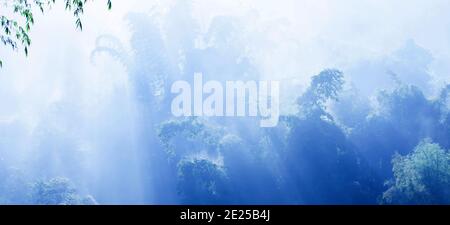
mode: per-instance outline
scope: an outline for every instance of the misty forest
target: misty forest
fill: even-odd
[[[272,128],[260,128],[258,117],[174,117],[171,112],[171,101],[175,97],[169,90],[174,81],[192,79],[194,73],[202,72],[205,80],[276,80],[280,74],[267,74],[270,60],[276,61],[277,53],[263,51],[277,49],[277,42],[264,32],[275,29],[281,37],[285,29],[283,21],[267,21],[254,10],[242,16],[216,15],[206,27],[193,17],[195,1],[177,0],[164,11],[130,12],[122,19],[127,25],[129,39],[124,39],[112,34],[98,35],[89,50],[88,60],[91,67],[104,67],[103,77],[113,76],[119,72],[125,74],[119,83],[100,83],[93,92],[80,79],[94,79],[95,73],[77,79],[76,57],[64,64],[73,72],[64,78],[45,81],[63,83],[56,96],[42,89],[48,104],[38,110],[30,103],[20,111],[18,95],[14,90],[18,83],[6,82],[16,73],[32,76],[33,70],[22,71],[2,53],[3,66],[0,70],[0,189],[0,204],[450,204],[450,86],[429,71],[436,57],[413,39],[407,39],[383,57],[366,59],[347,67],[332,63],[307,74],[295,70],[281,78],[281,113],[278,125]],[[20,92],[32,96],[33,90],[25,88]],[[293,39],[284,48],[299,46]],[[86,16],[83,26],[87,29],[90,19]],[[290,54],[290,60],[295,61],[296,54]],[[37,88],[40,82],[29,84]],[[251,23],[266,24],[256,27]],[[52,77],[65,76],[54,73]]]

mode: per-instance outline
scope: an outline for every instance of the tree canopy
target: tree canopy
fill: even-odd
[[[307,90],[298,100],[300,106],[302,111],[306,116],[310,116],[314,114],[319,116],[326,115],[325,110],[326,112],[325,105],[329,100],[337,100],[339,92],[343,89],[344,81],[344,77],[342,72],[338,70],[334,69],[326,69],[319,73],[319,74],[312,77],[310,86]]]
[[[450,153],[442,148],[437,144],[433,144],[428,139],[417,146],[412,153],[406,156],[396,155],[393,160],[393,170],[395,179],[391,183],[390,187],[383,195],[383,202],[389,204],[450,204]]]

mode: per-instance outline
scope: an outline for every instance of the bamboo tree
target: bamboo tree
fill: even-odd
[[[0,40],[5,46],[9,46],[14,50],[22,49],[27,57],[31,43],[30,31],[35,22],[35,11],[39,11],[43,14],[52,8],[55,4],[57,0],[4,0],[0,2],[0,7],[7,10],[10,9],[10,16],[0,14]],[[83,28],[83,24],[81,18],[84,12],[85,6],[88,2],[94,0],[63,0],[65,5],[65,10],[70,11],[73,15],[75,19],[75,24],[77,29],[82,30]],[[109,11],[112,7],[112,0],[107,0],[107,7]],[[0,58],[0,67],[3,67],[3,62]]]

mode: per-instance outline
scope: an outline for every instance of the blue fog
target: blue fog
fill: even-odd
[[[372,1],[368,0],[326,1],[293,0],[281,1],[255,0],[230,1],[182,0],[136,1],[115,1],[112,12],[105,12],[103,3],[95,3],[85,12],[83,33],[78,31],[73,26],[73,18],[59,5],[45,16],[39,16],[32,32],[33,44],[28,57],[3,48],[0,57],[5,62],[0,72],[0,204],[450,204],[450,55],[450,3],[446,0],[418,1]],[[204,80],[277,80],[281,82],[280,102],[281,114],[278,126],[271,128],[259,128],[260,118],[222,118],[218,117],[174,118],[171,113],[171,101],[176,96],[170,93],[171,84],[178,80],[191,80],[196,72],[203,73]]]

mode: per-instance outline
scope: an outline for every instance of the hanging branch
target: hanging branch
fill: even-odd
[[[51,9],[56,2],[56,0],[5,0],[0,3],[1,7],[7,9],[12,9],[13,18],[4,15],[0,15],[0,40],[5,46],[9,46],[14,50],[22,49],[27,57],[32,42],[29,33],[35,22],[34,19],[34,10],[38,10],[42,13],[44,13]],[[84,7],[89,0],[64,0],[65,6],[65,10],[72,12],[75,19],[75,24],[77,29],[82,30],[83,26],[81,18],[84,12]],[[110,11],[112,7],[112,0],[107,0],[107,7]],[[2,61],[0,58],[0,67],[4,66]]]

